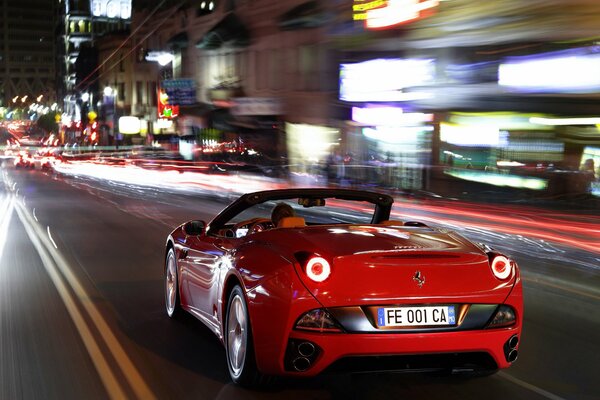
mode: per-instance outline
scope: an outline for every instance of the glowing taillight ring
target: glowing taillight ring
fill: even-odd
[[[496,256],[492,261],[491,267],[492,271],[497,278],[503,280],[507,279],[511,275],[512,269],[512,263],[507,257],[503,256]]]
[[[316,282],[322,282],[328,278],[331,272],[330,263],[329,265],[328,261],[321,257],[313,257],[309,259],[306,265],[306,273],[308,277],[312,280]],[[316,268],[319,264],[321,267],[320,269]]]

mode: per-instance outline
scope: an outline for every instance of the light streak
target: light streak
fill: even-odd
[[[529,207],[504,206],[500,207],[473,203],[453,203],[437,200],[434,204],[427,201],[417,202],[397,201],[392,215],[396,217],[403,216],[405,220],[421,220],[457,228],[478,229],[502,234],[527,236],[600,254],[600,217],[592,215],[579,215],[561,213]],[[279,180],[254,176],[250,178],[241,174],[223,175],[155,169],[150,170],[131,165],[110,165],[91,162],[70,162],[54,166],[57,171],[69,175],[80,175],[122,183],[136,187],[145,186],[165,188],[175,191],[199,193],[205,191],[225,196],[233,193],[238,194],[262,190],[289,188],[287,183]],[[337,205],[344,209],[365,213],[364,205],[355,205],[329,200],[330,205]],[[432,213],[436,216],[427,216],[422,213]]]
[[[0,261],[2,260],[3,252],[7,240],[8,234],[8,230],[13,212],[14,206],[14,198],[10,197],[6,197],[2,203],[2,207],[0,213]],[[1,264],[4,265],[4,263]]]

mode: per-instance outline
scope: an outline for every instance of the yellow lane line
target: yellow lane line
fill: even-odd
[[[109,349],[135,394],[138,399],[150,400],[156,398],[129,357],[104,318],[96,306],[93,299],[88,295],[79,280],[72,271],[67,262],[57,249],[52,245],[46,233],[33,219],[27,211],[22,205],[17,203],[17,210],[20,218],[24,225],[28,226],[30,232],[30,236],[36,236],[39,243],[42,243],[45,250],[52,258],[56,266],[60,271],[74,292],[76,297],[83,306]]]
[[[17,212],[31,241],[38,252],[44,266],[59,294],[80,335],[94,365],[111,399],[126,399],[125,391],[121,388],[106,359],[95,340],[73,298],[51,258],[41,243],[32,226],[29,225],[22,214],[21,210],[17,207]]]

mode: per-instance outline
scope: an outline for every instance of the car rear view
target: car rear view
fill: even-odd
[[[326,369],[358,371],[373,370],[402,370],[413,371],[438,370],[475,374],[486,374],[511,365],[517,358],[522,319],[522,291],[518,269],[515,263],[502,255],[471,243],[458,235],[425,227],[347,226],[307,228],[302,232],[305,240],[322,243],[320,252],[299,252],[295,253],[297,274],[308,290],[323,307],[308,310],[298,317],[291,333],[284,361],[285,371],[313,375]]]

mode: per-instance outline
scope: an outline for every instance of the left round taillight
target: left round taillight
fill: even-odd
[[[513,267],[513,262],[506,257],[501,255],[497,255],[492,259],[491,264],[491,268],[493,273],[498,279],[503,280],[507,279],[511,275]]]
[[[322,282],[326,280],[330,276],[331,272],[331,268],[328,261],[321,257],[311,257],[306,263],[305,270],[308,277],[315,282]]]

